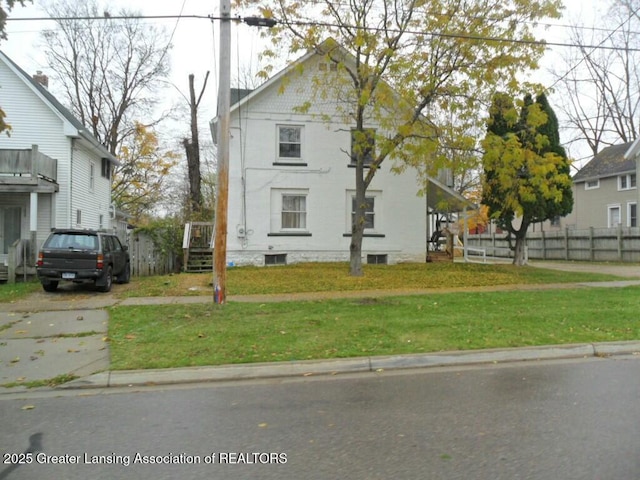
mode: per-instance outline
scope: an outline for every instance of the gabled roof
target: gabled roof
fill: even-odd
[[[117,165],[119,164],[118,160],[92,135],[78,119],[49,92],[49,90],[42,85],[20,67],[0,50],[0,60],[3,60],[16,74],[20,78],[60,117],[69,124],[77,132],[77,136],[85,140],[94,146],[102,157],[108,159],[113,163]]]
[[[271,86],[280,82],[280,80],[293,71],[301,64],[305,63],[309,59],[320,53],[318,51],[311,49],[301,57],[293,61],[286,67],[270,78],[255,89],[251,90],[246,90],[236,89],[235,98],[234,95],[234,89],[232,89],[232,94],[230,110],[232,112],[240,107]],[[321,44],[319,48],[325,46],[328,48],[339,48],[343,50],[343,47],[339,47],[334,40],[329,39]],[[237,92],[242,90],[243,94]]]
[[[640,153],[640,137],[634,141],[625,154],[625,158],[635,160],[635,159]]]
[[[250,94],[253,90],[251,89],[231,88],[231,91],[230,104],[233,105],[241,100],[246,96]]]
[[[583,182],[589,180],[614,176],[629,172],[635,172],[636,169],[635,158],[627,158],[626,153],[632,145],[632,141],[623,144],[606,147],[595,156],[573,177],[573,182]]]

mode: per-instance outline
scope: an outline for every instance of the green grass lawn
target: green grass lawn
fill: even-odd
[[[272,267],[236,267],[227,269],[227,295],[304,293],[308,292],[381,290],[436,289],[522,284],[536,284],[610,280],[615,277],[608,275],[557,271],[531,267],[518,267],[511,265],[489,265],[454,263],[414,263],[395,265],[364,265],[364,277],[349,277],[347,263],[311,263]],[[127,288],[118,295],[124,298],[129,297],[185,295],[201,295],[211,293],[212,274],[176,274],[160,276],[135,278]]]
[[[230,302],[221,308],[215,305],[176,305],[112,308],[109,333],[112,369],[133,369],[354,357],[358,356],[404,354],[456,350],[640,339],[640,287],[621,288],[582,288],[563,290],[428,294],[419,296],[258,304]]]
[[[20,282],[12,284],[6,283],[0,283],[0,303],[6,303],[23,298],[34,292],[41,290],[42,288],[39,282],[35,280],[25,282]]]
[[[349,277],[347,263],[301,264],[273,268],[237,267],[228,269],[228,303],[222,307],[211,304],[148,306],[117,306],[110,309],[109,333],[112,369],[138,369],[401,354],[455,350],[640,339],[638,315],[640,304],[640,287],[554,289],[529,291],[518,290],[498,292],[480,291],[451,293],[448,289],[510,285],[555,284],[618,279],[609,275],[568,272],[508,265],[443,264],[366,265],[363,278]],[[113,288],[119,298],[134,296],[211,295],[211,274],[179,274],[135,279],[128,286]],[[233,302],[233,295],[302,293],[360,291],[365,298],[350,299],[264,303]],[[14,301],[40,288],[37,281],[24,284],[0,285],[0,302]],[[368,298],[370,290],[380,290],[391,295]],[[419,295],[403,296],[418,291]]]

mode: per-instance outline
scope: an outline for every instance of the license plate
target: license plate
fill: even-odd
[[[75,279],[76,275],[75,273],[71,272],[66,272],[62,273],[62,278],[65,279]]]

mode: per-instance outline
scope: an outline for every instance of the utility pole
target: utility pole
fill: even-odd
[[[229,175],[230,111],[230,98],[231,90],[230,83],[231,29],[230,0],[220,0],[220,56],[218,94],[218,134],[217,157],[217,190],[214,249],[214,302],[223,305],[226,301],[226,271],[228,193]]]
[[[217,181],[214,248],[214,302],[223,305],[226,301],[226,270],[227,236],[228,193],[229,179],[230,131],[230,99],[231,93],[230,80],[231,58],[231,27],[230,0],[220,0],[220,51],[218,105],[217,158]],[[250,26],[265,27],[271,28],[278,22],[272,18],[246,17],[243,21]]]

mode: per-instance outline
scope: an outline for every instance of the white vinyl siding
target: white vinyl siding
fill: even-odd
[[[0,135],[0,149],[30,149],[37,144],[39,152],[57,161],[57,182],[60,190],[51,196],[39,195],[38,222],[39,240],[42,230],[49,231],[51,227],[67,228],[75,226],[76,209],[83,209],[83,226],[97,228],[100,213],[108,219],[108,210],[110,202],[110,181],[98,174],[98,166],[101,166],[101,156],[92,148],[81,147],[85,140],[76,139],[78,132],[41,94],[35,87],[22,78],[16,70],[0,58],[0,104],[7,115],[6,121],[12,125],[11,136]],[[94,190],[90,196],[90,165],[92,161],[95,165],[94,170]],[[46,223],[43,227],[41,220]]]
[[[72,185],[72,209],[75,218],[76,210],[82,210],[82,221],[80,225],[84,228],[91,228],[96,229],[100,228],[100,214],[105,218],[109,218],[109,204],[107,200],[109,199],[110,181],[100,175],[96,175],[95,156],[76,142],[73,151],[73,163],[74,175]],[[91,175],[93,169],[93,178]]]

